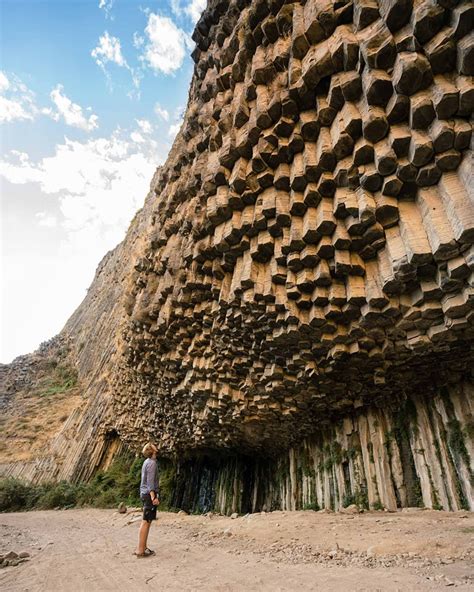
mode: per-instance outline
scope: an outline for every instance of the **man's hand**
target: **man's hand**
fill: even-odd
[[[153,505],[156,506],[160,504],[160,500],[156,497],[152,500]]]

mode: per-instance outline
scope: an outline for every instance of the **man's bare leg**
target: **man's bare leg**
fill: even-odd
[[[137,554],[140,555],[144,554],[147,547],[147,541],[150,528],[151,524],[151,521],[142,520],[139,531],[139,539],[137,551]]]

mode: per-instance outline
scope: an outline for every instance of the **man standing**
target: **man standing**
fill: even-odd
[[[142,450],[143,455],[147,457],[142,466],[140,489],[140,497],[143,503],[143,519],[140,526],[137,550],[135,554],[138,558],[152,556],[155,552],[147,547],[147,541],[150,528],[152,521],[156,519],[157,506],[160,502],[158,494],[159,481],[158,480],[158,471],[156,459],[158,450],[156,446],[151,443],[147,443]]]

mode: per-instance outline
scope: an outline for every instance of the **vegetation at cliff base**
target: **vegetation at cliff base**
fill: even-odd
[[[121,501],[130,506],[140,506],[139,491],[140,477],[143,458],[135,458],[130,455],[124,455],[117,458],[107,470],[97,472],[91,481],[86,483],[73,483],[64,481],[43,483],[38,485],[28,484],[18,479],[12,478],[6,478],[0,479],[0,511],[18,511],[36,509],[46,509],[80,507],[85,506],[103,508],[116,507]]]

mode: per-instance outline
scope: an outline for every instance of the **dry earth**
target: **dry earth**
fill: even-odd
[[[474,515],[466,512],[448,513],[418,510],[395,513],[374,512],[352,515],[321,512],[276,512],[250,515],[233,519],[216,515],[192,516],[162,513],[151,531],[149,545],[157,551],[156,556],[140,560],[132,555],[141,514],[132,510],[123,516],[112,510],[79,510],[0,514],[0,554],[10,550],[30,552],[30,559],[16,567],[10,566],[0,571],[0,588],[13,592],[56,591],[80,592],[203,591],[229,592],[234,591],[404,591],[442,590],[448,587],[474,591],[473,549]]]

